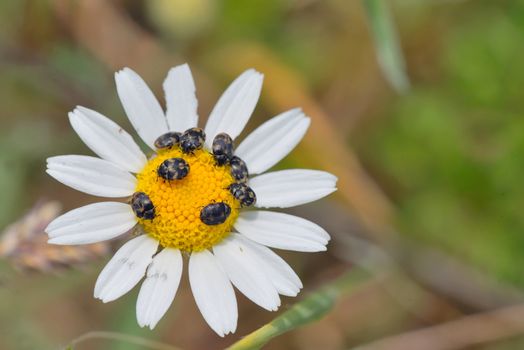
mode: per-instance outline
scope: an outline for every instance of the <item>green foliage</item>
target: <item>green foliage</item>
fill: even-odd
[[[278,34],[278,29],[281,24],[281,20],[284,15],[284,10],[287,2],[274,0],[255,0],[247,2],[240,0],[227,0],[222,3],[222,11],[221,22],[219,26],[223,35],[230,39],[257,39],[270,38]]]
[[[390,189],[401,207],[400,224],[412,237],[436,244],[490,272],[496,277],[524,286],[522,267],[524,263],[524,221],[522,213],[524,206],[524,188],[521,183],[524,172],[524,120],[521,108],[524,82],[524,67],[519,63],[524,55],[524,47],[514,43],[524,41],[524,32],[503,10],[495,8],[484,13],[470,14],[467,21],[460,20],[460,29],[447,34],[447,41],[441,58],[443,75],[439,84],[417,86],[412,94],[397,101],[386,114],[384,121],[368,141],[371,147],[360,146],[373,164],[391,177],[393,185]]]

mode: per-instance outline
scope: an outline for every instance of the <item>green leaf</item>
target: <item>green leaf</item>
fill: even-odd
[[[330,311],[339,296],[352,286],[362,280],[365,274],[359,271],[353,271],[345,275],[299,302],[294,305],[287,311],[282,314],[269,323],[248,335],[228,348],[230,350],[238,350],[259,349],[268,342],[275,337],[304,325],[320,319]]]
[[[363,0],[363,4],[365,8],[375,43],[378,62],[386,78],[399,94],[406,92],[409,88],[409,80],[406,74],[404,58],[400,46],[396,30],[388,8],[383,0]]]

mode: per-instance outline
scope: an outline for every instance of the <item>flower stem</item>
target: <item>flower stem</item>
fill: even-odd
[[[330,311],[338,297],[359,281],[365,278],[366,274],[360,271],[350,271],[337,279],[294,305],[287,311],[277,317],[272,321],[246,336],[228,348],[228,350],[244,350],[259,349],[273,338],[294,329],[319,319],[325,315]]]

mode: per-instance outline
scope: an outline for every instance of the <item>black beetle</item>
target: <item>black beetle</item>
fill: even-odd
[[[235,156],[231,158],[230,163],[231,170],[230,171],[231,175],[232,175],[236,182],[243,183],[247,182],[248,178],[248,171],[246,163],[243,160],[236,156]]]
[[[200,219],[204,224],[209,225],[216,225],[224,223],[227,219],[231,213],[231,209],[229,205],[220,201],[219,203],[213,203],[206,206],[201,210],[200,215]]]
[[[195,127],[196,128],[191,128],[185,131],[180,138],[180,147],[184,153],[190,153],[198,149],[202,148],[205,141],[205,133],[203,129]]]
[[[137,192],[132,195],[131,201],[131,207],[135,214],[138,218],[152,220],[155,216],[155,208],[151,200],[148,195],[143,192]]]
[[[256,201],[256,195],[254,191],[250,187],[243,183],[232,183],[228,188],[231,193],[240,203],[242,207],[248,207],[254,205]]]
[[[180,158],[170,158],[163,161],[160,165],[157,170],[158,175],[166,180],[171,180],[175,179],[180,180],[187,176],[190,170],[189,165],[184,159]]]
[[[212,147],[212,151],[215,159],[218,165],[223,165],[229,162],[229,161],[233,156],[233,140],[228,134],[224,133],[219,133],[221,134],[216,135],[213,141]]]
[[[181,134],[180,132],[169,132],[167,133],[162,135],[155,140],[154,144],[157,149],[161,149],[170,148],[178,144],[180,140]]]

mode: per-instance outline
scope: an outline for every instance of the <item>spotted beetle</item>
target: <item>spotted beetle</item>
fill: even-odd
[[[233,156],[230,161],[230,168],[231,166],[230,172],[236,182],[243,183],[247,182],[248,178],[248,171],[246,163],[243,160],[236,156]]]
[[[254,191],[250,187],[243,183],[232,183],[228,188],[231,193],[240,203],[242,207],[248,207],[254,205],[256,202],[256,195]]]
[[[209,225],[216,225],[224,223],[227,219],[231,213],[231,209],[229,205],[220,201],[219,203],[213,203],[206,206],[201,210],[200,215],[200,219],[204,224]]]
[[[167,133],[162,135],[155,140],[154,145],[157,149],[161,149],[170,148],[178,144],[180,140],[181,134],[180,132],[169,132]]]
[[[138,218],[152,220],[155,216],[155,208],[151,200],[148,195],[143,192],[137,192],[132,195],[131,201],[131,207],[135,214]]]
[[[190,168],[188,163],[184,159],[180,158],[170,158],[163,161],[158,168],[157,171],[158,176],[166,180],[171,180],[176,179],[178,180],[182,179],[188,175]]]
[[[229,162],[229,161],[233,156],[233,140],[228,134],[224,133],[219,133],[221,134],[216,135],[213,141],[212,148],[213,153],[215,160],[218,165],[223,165]]]
[[[203,129],[194,127],[189,129],[184,132],[180,138],[180,147],[184,153],[190,153],[198,149],[202,148],[205,141],[205,133]]]

